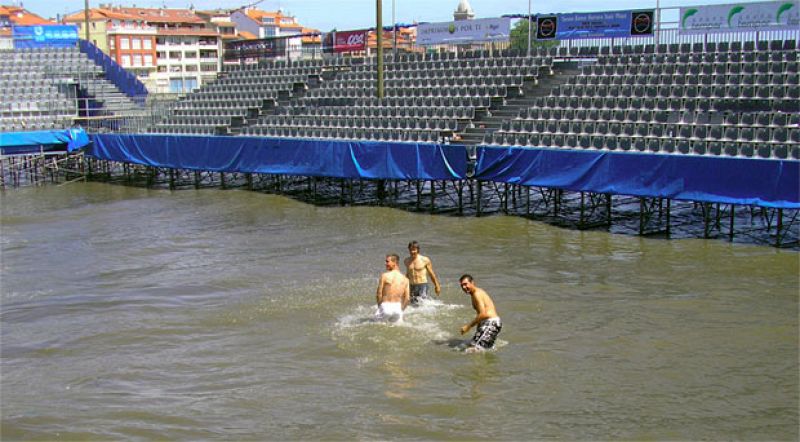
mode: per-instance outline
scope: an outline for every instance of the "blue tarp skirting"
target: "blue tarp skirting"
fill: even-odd
[[[475,179],[579,191],[650,197],[661,197],[670,199],[750,205],[800,210],[800,161],[755,159],[697,156],[620,153],[521,148],[479,147]]]
[[[92,136],[94,143],[87,151],[88,155],[101,159],[159,167],[222,172],[238,172],[345,178],[451,180],[464,178],[466,171],[466,152],[464,146],[446,146],[431,144],[259,138],[251,137],[99,134]]]
[[[67,130],[51,131],[20,132],[0,133],[0,152],[4,155],[24,154],[64,148],[68,151],[72,151],[80,148],[90,143],[87,133],[82,129],[76,128]]]

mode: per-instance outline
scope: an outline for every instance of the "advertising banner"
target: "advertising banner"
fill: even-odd
[[[14,48],[65,47],[74,46],[78,40],[78,31],[76,26],[72,25],[39,25],[35,26],[17,26],[13,27],[13,32]]]
[[[366,50],[367,42],[367,30],[356,30],[354,31],[339,31],[333,32],[333,52],[337,53],[357,51],[362,51]]]
[[[654,27],[654,10],[643,10],[637,11],[625,10],[590,13],[574,13],[537,17],[537,39],[542,40],[554,39],[563,40],[597,38],[613,38],[618,37],[623,38],[639,36],[652,36]]]
[[[772,2],[745,3],[721,5],[684,7],[680,8],[679,34],[693,34],[715,32],[750,31],[785,29],[797,29],[800,25],[800,1],[774,1]]]
[[[224,61],[230,61],[259,58],[271,58],[285,55],[286,49],[285,39],[275,38],[274,39],[242,40],[224,43]]]
[[[510,18],[506,17],[493,18],[448,22],[420,24],[417,29],[417,44],[422,45],[453,44],[463,44],[480,42],[503,41],[508,41],[510,37]]]

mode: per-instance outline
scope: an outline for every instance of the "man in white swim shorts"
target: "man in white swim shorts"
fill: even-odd
[[[376,318],[392,322],[402,322],[403,318],[403,311],[409,303],[410,298],[409,291],[409,279],[399,271],[399,256],[395,254],[390,254],[385,256],[385,266],[386,270],[379,279],[379,284],[376,293],[377,308]]]
[[[473,277],[468,274],[464,274],[459,280],[462,290],[467,294],[471,296],[472,305],[476,312],[476,317],[468,324],[461,327],[461,335],[467,333],[473,326],[477,326],[477,330],[471,341],[467,350],[468,352],[482,350],[491,349],[494,345],[497,336],[503,327],[492,300],[484,290],[475,286]]]

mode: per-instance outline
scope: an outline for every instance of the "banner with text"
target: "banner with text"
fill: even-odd
[[[800,25],[800,2],[794,1],[774,1],[770,2],[684,7],[680,8],[679,33],[684,34],[696,34],[714,32],[751,31],[785,29],[797,29]]]
[[[541,40],[563,40],[597,38],[623,38],[641,36],[652,36],[654,26],[654,10],[625,10],[590,13],[571,13],[537,17],[537,32],[536,39]]]
[[[247,59],[270,58],[277,57],[285,55],[286,49],[286,44],[285,39],[260,39],[256,40],[239,40],[224,43],[224,61],[238,61]]]
[[[337,53],[346,52],[362,51],[366,50],[367,42],[367,30],[355,30],[353,31],[336,31],[326,34],[327,39],[326,40],[331,46],[329,52],[333,52]]]
[[[420,24],[417,29],[417,44],[422,45],[453,44],[464,44],[477,42],[508,41],[510,37],[510,18],[506,17],[493,18],[434,23],[428,23]]]
[[[72,25],[40,25],[36,26],[17,26],[13,27],[13,32],[14,48],[65,47],[74,46],[78,40],[78,31],[76,26]]]

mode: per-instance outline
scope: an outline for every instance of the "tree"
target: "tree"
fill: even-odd
[[[517,22],[510,31],[510,48],[519,50],[523,53],[527,51],[528,45],[527,41],[528,37],[528,20],[524,18],[517,21]],[[535,20],[531,25],[531,32],[533,33],[532,48],[544,47],[547,48],[557,46],[561,43],[557,40],[544,40],[540,41],[535,39],[536,27]]]

